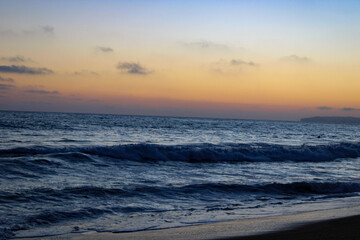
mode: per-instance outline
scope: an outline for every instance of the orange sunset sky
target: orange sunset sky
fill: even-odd
[[[333,116],[360,116],[360,1],[144,1],[42,1],[0,0],[0,110],[52,111],[178,116],[284,120],[298,120],[303,117],[318,115]]]

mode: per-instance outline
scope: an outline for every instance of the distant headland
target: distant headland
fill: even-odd
[[[330,123],[347,124],[360,124],[360,118],[354,117],[346,117],[328,116],[324,116],[322,117],[317,117],[303,118],[299,121],[301,122],[316,123]]]

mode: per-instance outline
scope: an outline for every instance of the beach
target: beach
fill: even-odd
[[[213,239],[224,240],[229,239],[233,240],[240,239],[238,240],[288,239],[359,239],[360,235],[360,231],[359,227],[360,221],[360,205],[352,207],[309,212],[287,215],[232,221],[184,227],[155,230],[149,230],[133,232],[118,233],[106,232],[92,232],[74,233],[42,237],[34,237],[35,239],[44,240],[83,240],[88,239],[123,240],[147,240],[162,239],[185,240],[208,240]],[[14,238],[18,240],[24,240],[30,238]]]
[[[346,1],[231,1],[140,1],[94,0],[90,1],[0,0],[0,239],[85,240],[105,239],[136,240],[325,239],[359,239],[360,213],[360,28],[360,0]]]

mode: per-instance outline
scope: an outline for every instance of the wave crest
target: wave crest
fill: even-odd
[[[243,162],[248,161],[253,162],[276,161],[292,161],[303,162],[307,161],[311,162],[330,161],[342,158],[355,158],[360,157],[360,143],[342,143],[323,145],[305,145],[297,146],[257,143],[252,144],[199,144],[177,145],[139,144],[133,144],[110,146],[73,147],[61,148],[51,148],[39,147],[19,148],[4,150],[0,150],[0,156],[18,156],[44,154],[53,154],[52,157],[69,158],[76,158],[77,160],[88,161],[91,155],[109,157],[117,159],[148,162],[157,161],[170,161],[195,162]]]

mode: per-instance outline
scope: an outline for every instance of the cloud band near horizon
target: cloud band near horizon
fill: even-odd
[[[5,65],[1,65],[0,68],[0,72],[5,73],[25,74],[36,75],[43,75],[52,74],[54,73],[53,70],[46,68],[37,68],[29,67],[22,65],[21,66],[17,65],[10,65],[12,66]]]

